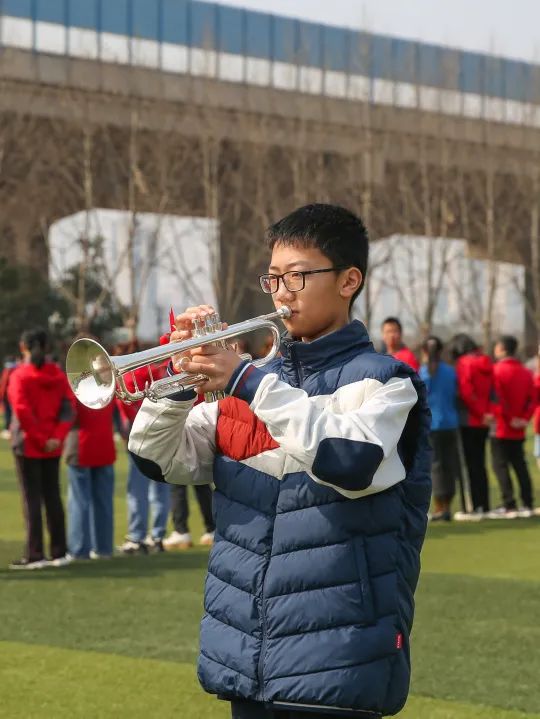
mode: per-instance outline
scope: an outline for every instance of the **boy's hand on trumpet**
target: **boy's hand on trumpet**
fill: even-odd
[[[190,351],[190,360],[184,359],[182,363],[182,370],[192,374],[202,374],[208,376],[209,380],[198,386],[194,389],[198,394],[225,389],[234,373],[243,360],[234,350],[213,345],[205,345]]]
[[[238,354],[231,349],[212,345],[205,345],[182,353],[175,354],[172,358],[173,367],[178,372],[187,372],[191,374],[203,374],[208,376],[209,380],[195,389],[200,394],[211,391],[225,389],[235,370],[242,361]],[[207,304],[188,308],[181,314],[177,315],[174,322],[175,328],[170,337],[170,342],[184,341],[192,337],[193,322],[197,319],[204,320],[207,316],[215,313],[215,309]],[[228,326],[224,322],[223,329]]]
[[[214,313],[215,311],[213,307],[208,305],[201,305],[187,308],[184,312],[176,316],[174,320],[174,330],[171,332],[169,342],[184,341],[192,337],[193,324],[194,320],[199,319],[204,320],[205,317]],[[175,371],[180,372],[186,371],[181,365],[184,358],[191,358],[191,352],[185,352],[173,355],[172,362]]]
[[[187,308],[184,312],[176,316],[174,322],[174,330],[170,336],[170,342],[188,339],[192,336],[193,323],[195,319],[199,319],[204,320],[206,317],[215,313],[215,309],[209,305],[202,305],[198,306]]]

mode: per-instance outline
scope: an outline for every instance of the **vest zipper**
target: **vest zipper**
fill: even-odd
[[[263,665],[266,642],[266,621],[264,607],[264,587],[266,576],[263,580],[263,585],[261,595],[261,609],[262,631],[261,647],[257,670],[260,697],[261,701],[265,701],[264,695],[263,672]]]
[[[302,372],[301,365],[298,361],[298,358],[294,347],[291,347],[291,354],[293,358],[297,382],[297,386],[301,389],[303,382],[303,377]]]
[[[261,701],[265,701],[264,693],[263,674],[263,664],[267,638],[266,633],[266,620],[264,607],[266,574],[266,572],[263,580],[261,596],[261,617],[262,633],[261,648],[257,668],[257,676],[260,688],[259,691]],[[301,366],[296,355],[294,347],[291,347],[291,355],[294,361],[294,365],[298,387],[302,386],[303,379],[301,370]],[[270,549],[269,564],[273,552]]]

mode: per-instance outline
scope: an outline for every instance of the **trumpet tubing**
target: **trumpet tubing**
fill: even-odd
[[[115,395],[125,402],[134,402],[146,398],[155,401],[175,393],[197,387],[208,379],[205,375],[194,375],[183,373],[155,380],[152,375],[151,366],[169,360],[176,355],[207,344],[219,344],[226,346],[227,341],[260,329],[267,329],[272,333],[273,344],[267,355],[252,362],[257,366],[262,366],[275,358],[279,351],[280,339],[279,330],[273,319],[288,319],[292,311],[285,305],[275,312],[238,323],[224,329],[217,315],[211,315],[204,321],[197,320],[190,339],[120,356],[110,356],[98,342],[90,339],[78,339],[69,349],[66,360],[67,378],[74,393],[81,403],[90,408],[99,409],[109,404]],[[150,381],[140,390],[134,377],[135,391],[127,390],[124,377],[143,367],[148,367]],[[212,393],[204,399],[211,401],[219,398],[219,393]],[[240,355],[247,360],[252,358],[248,355]]]

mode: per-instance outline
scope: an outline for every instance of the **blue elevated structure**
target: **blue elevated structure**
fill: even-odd
[[[440,89],[444,91],[519,103],[540,104],[540,67],[523,62],[390,37],[194,0],[0,0],[0,37],[2,45],[93,59],[156,67],[165,71],[208,75],[213,73],[222,79],[353,98],[362,96],[362,81]],[[357,92],[351,94],[350,78],[356,79]],[[206,65],[202,64],[197,52],[206,52]]]

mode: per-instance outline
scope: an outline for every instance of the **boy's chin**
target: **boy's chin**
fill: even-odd
[[[299,323],[294,316],[290,319],[284,320],[283,323],[289,335],[294,336],[298,336],[298,332],[300,331]]]
[[[302,320],[297,317],[293,315],[291,319],[284,322],[286,328],[289,334],[293,337],[299,338],[305,336],[309,333],[309,330],[302,321]]]

